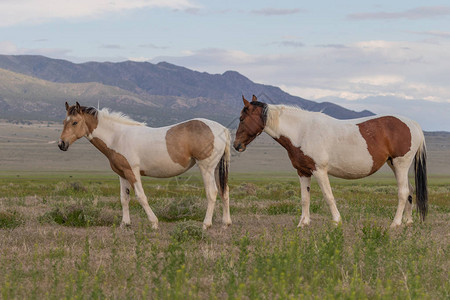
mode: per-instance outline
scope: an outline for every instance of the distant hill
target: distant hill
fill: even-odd
[[[72,101],[79,100],[81,104],[97,106],[99,101],[102,108],[107,106],[131,115],[134,118],[147,121],[150,125],[163,125],[194,117],[207,117],[228,125],[235,119],[242,106],[241,98],[243,94],[250,98],[253,93],[262,101],[270,103],[296,105],[309,111],[321,111],[331,116],[341,119],[355,118],[373,115],[370,111],[356,112],[331,103],[319,103],[290,95],[277,87],[255,83],[237,72],[229,71],[222,74],[211,74],[199,72],[164,62],[156,64],[128,61],[116,63],[104,62],[91,62],[76,64],[68,61],[30,55],[14,56],[0,55],[0,79],[0,118],[10,117],[41,119],[61,119],[64,115],[63,103],[67,100]]]

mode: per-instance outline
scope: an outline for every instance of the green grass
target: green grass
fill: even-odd
[[[430,211],[425,223],[418,222],[415,214],[415,224],[394,230],[388,229],[397,205],[395,182],[392,178],[374,177],[356,181],[332,180],[332,187],[344,222],[337,227],[332,225],[330,212],[315,182],[311,185],[311,225],[303,229],[296,228],[301,212],[298,178],[281,174],[269,177],[261,174],[233,175],[230,179],[231,206],[233,225],[223,229],[221,222],[221,203],[218,197],[212,228],[205,232],[201,228],[207,204],[201,178],[197,176],[181,176],[171,180],[146,179],[143,184],[151,206],[160,220],[160,230],[153,230],[137,200],[130,201],[131,228],[118,228],[122,213],[119,197],[119,184],[116,176],[81,174],[22,174],[18,175],[4,174],[0,176],[0,225],[0,243],[0,299],[29,298],[52,299],[68,298],[93,299],[113,298],[124,299],[275,299],[448,299],[450,295],[449,273],[450,249],[449,236],[450,178],[441,177],[429,179]]]

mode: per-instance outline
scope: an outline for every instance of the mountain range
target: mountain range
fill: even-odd
[[[374,115],[369,111],[356,112],[328,102],[319,103],[291,95],[274,86],[255,83],[236,71],[227,71],[222,74],[212,74],[192,70],[164,62],[156,63],[127,61],[115,63],[107,62],[89,62],[77,64],[64,60],[32,55],[22,55],[16,56],[0,55],[0,118],[15,119],[60,120],[65,116],[64,102],[79,101],[81,105],[106,107],[123,112],[140,121],[145,121],[151,126],[160,126],[195,117],[204,117],[216,120],[230,127],[234,126],[242,106],[242,94],[249,98],[254,94],[262,101],[269,103],[294,105],[310,111],[321,111],[340,120]]]

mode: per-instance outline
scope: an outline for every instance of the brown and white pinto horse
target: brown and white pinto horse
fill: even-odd
[[[228,129],[213,121],[204,119],[195,119],[162,128],[150,128],[119,113],[111,113],[106,109],[98,110],[92,107],[80,106],[78,102],[73,106],[69,106],[66,101],[66,109],[67,113],[63,130],[58,145],[61,150],[66,151],[72,143],[82,137],[86,137],[89,141],[109,159],[112,170],[120,176],[120,192],[123,211],[122,225],[130,225],[129,205],[130,197],[130,188],[134,189],[137,198],[144,209],[153,228],[158,228],[158,220],[149,205],[141,183],[141,176],[146,176],[164,178],[172,177],[185,172],[197,163],[202,175],[208,201],[208,205],[203,225],[204,229],[211,226],[213,213],[218,190],[223,201],[223,222],[226,226],[231,224],[229,205],[228,171],[230,158],[230,135]]]
[[[412,187],[408,181],[408,169],[415,158],[416,203],[422,219],[424,221],[427,211],[426,147],[423,133],[419,125],[415,122],[406,118],[397,116],[374,116],[360,119],[338,120],[321,113],[305,111],[299,108],[281,105],[271,105],[257,101],[254,95],[251,103],[243,97],[244,107],[241,112],[240,121],[233,148],[241,152],[245,150],[247,145],[264,131],[268,134],[287,150],[290,159],[299,176],[301,187],[302,214],[298,227],[310,224],[310,188],[311,176],[314,175],[331,210],[333,221],[337,223],[341,222],[341,217],[336,205],[329,182],[328,174],[341,178],[350,179],[362,178],[370,175],[375,172],[386,162],[394,172],[398,185],[398,207],[391,227],[401,225],[403,212],[406,204],[406,223],[412,223]]]

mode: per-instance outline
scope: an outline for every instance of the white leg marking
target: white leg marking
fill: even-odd
[[[390,227],[394,228],[401,225],[402,217],[403,213],[409,194],[408,170],[409,168],[402,167],[395,165],[395,173],[397,181],[398,189],[398,196],[399,200],[397,210],[393,221]]]
[[[203,228],[205,229],[209,228],[212,224],[212,218],[214,210],[217,195],[218,191],[215,181],[215,177],[214,173],[215,167],[208,167],[201,165],[199,165],[200,170],[203,178],[205,189],[206,195],[208,202],[206,214],[203,224]]]
[[[130,225],[131,221],[130,220],[129,210],[130,192],[131,186],[129,182],[125,179],[121,177],[119,177],[120,181],[120,193],[123,215],[122,220],[121,227],[124,226]]]
[[[134,172],[135,175],[137,180],[134,184],[135,193],[138,200],[141,205],[144,209],[150,222],[152,223],[152,228],[154,229],[158,229],[158,220],[156,216],[153,212],[148,203],[148,201],[142,186],[141,180],[139,172]]]
[[[302,212],[301,216],[300,221],[297,227],[303,227],[310,224],[310,189],[311,177],[305,177],[301,176],[299,177],[301,188],[301,200]]]
[[[328,175],[326,171],[322,170],[318,170],[313,173],[313,174],[316,178],[321,189],[324,197],[330,208],[332,214],[333,222],[337,223],[338,225],[341,221],[341,217],[336,205],[336,204],[329,181]]]

